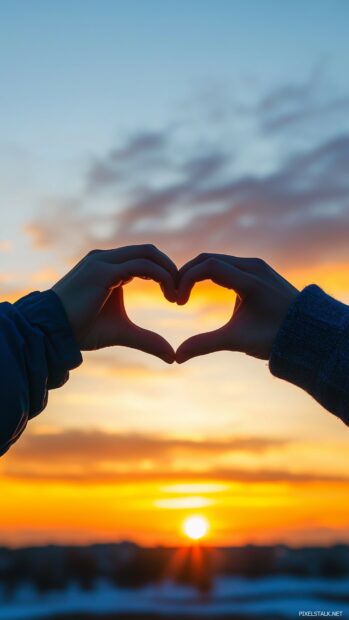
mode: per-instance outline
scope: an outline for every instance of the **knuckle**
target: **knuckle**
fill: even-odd
[[[87,254],[85,258],[88,259],[92,259],[98,254],[102,252],[102,250],[98,249],[93,249],[95,250],[90,250]]]
[[[202,260],[206,260],[210,258],[210,254],[206,252],[205,252],[198,254],[198,259],[202,261]]]
[[[259,268],[265,268],[267,266],[265,261],[262,259],[258,257],[252,259],[254,265]]]
[[[155,250],[156,252],[157,250],[157,249],[155,245],[153,244],[144,244],[141,246],[143,250],[146,254],[153,254]]]
[[[149,258],[142,259],[144,260],[144,264],[147,268],[156,272],[162,271],[162,270],[161,266],[154,262],[148,257]]]
[[[211,257],[208,258],[205,263],[208,269],[214,269],[216,266],[217,268],[218,263],[217,259],[216,259],[211,256]]]
[[[149,260],[148,262],[146,258],[141,258],[136,261],[132,262],[131,260],[127,266],[125,262],[125,270],[126,268],[129,272],[131,271],[134,273],[138,273],[144,275],[148,274],[149,272]]]

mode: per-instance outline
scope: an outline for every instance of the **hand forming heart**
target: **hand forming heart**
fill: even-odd
[[[298,291],[265,263],[259,259],[239,258],[221,254],[202,254],[186,264],[179,270],[169,258],[152,245],[140,245],[104,251],[96,250],[90,253],[70,272],[52,288],[62,302],[81,350],[90,350],[115,345],[120,345],[138,349],[159,357],[167,363],[177,362],[182,363],[193,357],[221,350],[242,351],[257,358],[268,359],[273,341],[291,303]],[[208,279],[238,293],[231,319],[221,328],[189,338],[179,348],[176,354],[168,342],[156,333],[137,326],[127,316],[123,300],[123,286],[134,277],[152,279],[160,284],[166,298],[181,305],[186,303],[196,282]]]
[[[92,251],[83,259],[61,280],[52,289],[60,297],[81,350],[93,350],[115,345],[135,348],[154,355],[169,363],[174,363],[175,352],[169,343],[160,335],[135,325],[126,314],[123,297],[123,286],[134,277],[154,280],[160,284],[166,298],[171,302],[176,301],[176,287],[175,282],[178,272],[177,268],[169,258],[152,245],[139,245],[104,251],[98,250]]]
[[[202,254],[179,269],[179,287],[177,293],[177,302],[181,305],[186,303],[196,282],[208,279],[221,286],[235,291],[237,295],[231,318],[225,325],[216,330],[191,337],[180,346],[176,354],[177,363],[182,363],[193,357],[223,350],[239,351],[260,359],[269,359],[273,342],[290,305],[298,291],[260,258],[240,258],[222,254]]]

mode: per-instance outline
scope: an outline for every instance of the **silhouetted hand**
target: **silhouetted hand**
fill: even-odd
[[[191,337],[178,348],[175,361],[182,363],[193,357],[223,350],[240,351],[261,359],[269,359],[274,339],[291,303],[297,294],[297,290],[262,260],[253,258],[240,258],[218,254],[202,254],[179,269],[179,286],[177,296],[177,303],[183,306],[188,300],[192,289],[196,282],[208,279],[226,288],[235,290],[237,296],[235,306],[231,318],[226,325],[216,330]]]
[[[52,288],[63,304],[70,323],[81,350],[90,350],[115,345],[119,345],[138,349],[156,356],[171,364],[175,358],[175,353],[169,343],[158,334],[135,325],[128,317],[125,310],[123,296],[123,286],[134,277],[153,280],[159,283],[166,298],[173,303],[176,299],[175,280],[178,274],[176,265],[153,245],[141,245],[103,251],[99,250],[92,251],[83,259],[61,280]]]

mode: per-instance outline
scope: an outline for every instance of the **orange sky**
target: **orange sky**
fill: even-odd
[[[185,517],[200,513],[210,522],[207,544],[229,544],[285,542],[291,544],[329,543],[349,540],[349,470],[347,463],[349,436],[344,425],[296,388],[271,377],[265,363],[237,354],[221,353],[192,361],[185,365],[168,367],[138,352],[119,349],[86,354],[84,366],[72,373],[70,384],[52,393],[47,411],[30,423],[25,434],[0,462],[0,489],[6,500],[0,519],[0,543],[15,545],[34,542],[86,542],[105,540],[132,539],[144,544],[177,544],[184,541],[182,527]],[[227,319],[234,295],[207,283],[198,285],[187,308],[175,308],[163,301],[157,285],[133,282],[129,287],[128,297],[131,317],[142,316],[142,324],[154,326],[176,344],[198,327],[209,329]]]

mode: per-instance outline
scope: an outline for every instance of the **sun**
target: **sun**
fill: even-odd
[[[187,537],[193,540],[198,540],[202,538],[207,534],[209,527],[208,521],[203,517],[199,515],[195,515],[197,516],[192,516],[187,518],[184,523],[183,526],[184,531]]]

